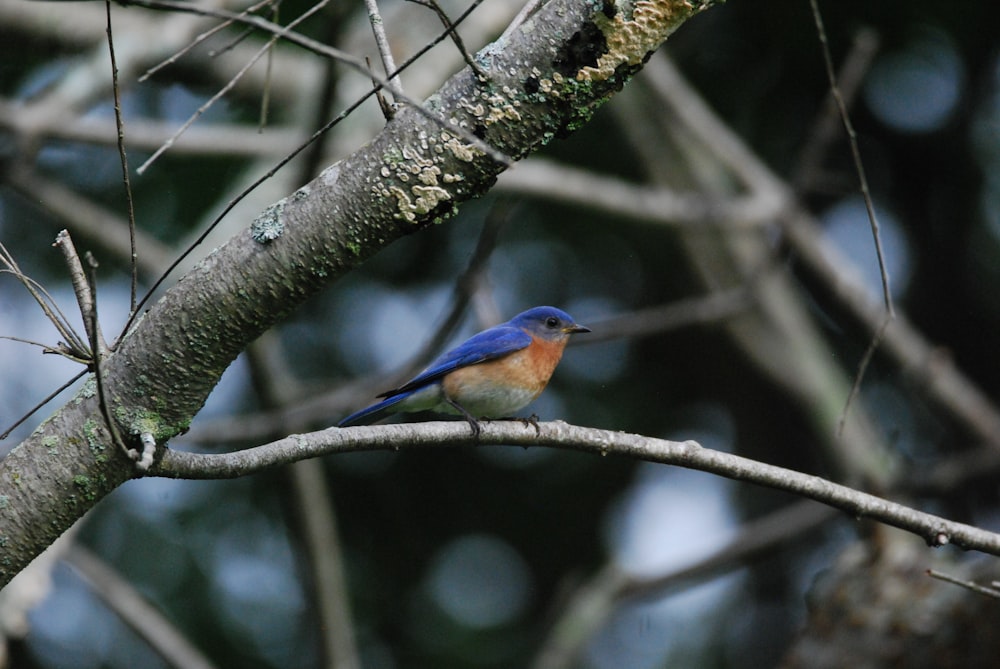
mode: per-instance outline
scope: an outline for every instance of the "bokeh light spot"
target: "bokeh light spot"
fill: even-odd
[[[446,545],[437,556],[428,578],[428,590],[438,606],[458,623],[475,628],[488,628],[507,623],[521,614],[528,605],[531,591],[531,576],[524,560],[509,544],[494,536],[475,534],[461,537]]]

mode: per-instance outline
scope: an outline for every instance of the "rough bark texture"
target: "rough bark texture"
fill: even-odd
[[[264,211],[244,234],[236,236],[198,265],[149,310],[103,364],[111,410],[125,439],[134,447],[140,434],[151,433],[161,446],[187,427],[226,368],[249,343],[315,293],[395,239],[447,218],[459,204],[488,190],[503,167],[479,149],[412,109],[405,109],[365,148],[326,170],[317,179]],[[637,71],[650,53],[682,22],[713,3],[672,0],[637,2],[628,7],[587,0],[553,0],[506,41],[485,47],[476,57],[490,79],[479,83],[468,68],[450,79],[425,105],[452,126],[468,131],[515,160],[558,136],[574,130]],[[7,581],[106,494],[136,473],[132,465],[111,442],[92,381],[0,462],[0,585]]]

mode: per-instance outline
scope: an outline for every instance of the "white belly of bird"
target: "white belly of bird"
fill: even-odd
[[[531,402],[535,398],[536,393],[526,389],[511,389],[485,385],[477,387],[465,386],[460,396],[453,399],[469,412],[473,416],[479,418],[501,418],[514,417],[517,412]],[[443,410],[455,414],[459,413],[445,402]]]

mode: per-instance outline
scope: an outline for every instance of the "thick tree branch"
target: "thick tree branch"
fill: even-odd
[[[470,132],[504,155],[519,158],[583,123],[640,68],[648,54],[689,17],[713,3],[678,0],[642,0],[627,12],[581,0],[552,0],[507,38],[480,51],[476,61],[491,79],[482,85],[468,67],[450,79],[428,100],[422,113],[407,106],[370,144],[326,170],[313,181],[261,213],[246,232],[235,237],[204,259],[139,320],[104,362],[105,384],[122,437],[134,447],[143,434],[160,444],[185,431],[226,368],[248,344],[311,296],[394,240],[449,217],[459,204],[490,189],[503,166],[459,137],[459,129]],[[100,413],[93,383],[87,383],[77,396],[38,428],[0,464],[0,487],[6,504],[0,523],[5,558],[0,565],[1,586],[106,494],[135,474],[132,463],[113,449]],[[452,134],[427,118],[427,109],[457,129]]]
[[[962,548],[1000,556],[1000,535],[913,509],[821,478],[702,447],[694,441],[677,442],[624,433],[570,425],[559,421],[527,426],[517,421],[483,422],[478,442],[482,445],[541,446],[582,451],[604,456],[611,454],[652,462],[686,467],[773,488],[811,499],[844,511],[856,518],[866,517],[921,536],[931,546],[956,545]],[[471,444],[470,432],[465,422],[427,422],[341,429],[333,428],[306,434],[298,434],[258,447],[225,454],[200,454],[168,450],[149,475],[177,478],[207,479],[239,477],[305,458],[355,451],[417,449],[461,446]]]

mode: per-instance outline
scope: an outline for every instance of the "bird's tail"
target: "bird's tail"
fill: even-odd
[[[383,418],[386,414],[391,413],[390,409],[396,404],[410,396],[413,392],[407,392],[390,397],[370,406],[360,410],[346,417],[338,423],[338,427],[345,427],[355,425],[367,425],[375,422]]]

